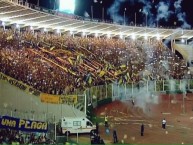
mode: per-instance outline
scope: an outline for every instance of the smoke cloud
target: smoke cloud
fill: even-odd
[[[144,5],[142,9],[143,9],[142,12],[148,16],[147,22],[149,26],[154,27],[155,25],[155,17],[153,13],[151,12],[152,6],[152,2],[149,0],[138,0],[138,2],[142,3]]]
[[[123,23],[124,21],[124,17],[119,14],[121,4],[127,0],[115,0],[113,4],[111,6],[107,11],[107,14],[109,14],[111,19],[113,19],[113,22],[119,23]]]
[[[186,18],[186,13],[182,11],[182,4],[183,0],[178,0],[174,2],[172,2],[169,0],[161,0],[155,7],[155,5],[154,1],[150,0],[115,0],[114,2],[108,10],[107,13],[114,22],[119,23],[123,23],[124,19],[124,17],[123,16],[119,14],[120,8],[122,4],[122,3],[127,1],[132,5],[136,3],[141,3],[144,5],[142,9],[142,12],[148,16],[147,22],[148,20],[148,26],[155,27],[158,20],[159,23],[159,20],[164,19],[165,21],[169,21],[168,20],[172,14],[175,14],[176,18],[177,16],[178,21],[182,23],[181,27],[184,29],[191,28],[191,26],[187,23]],[[157,14],[153,13],[152,14],[152,9],[155,8],[157,9]],[[171,6],[173,5],[175,9],[174,11],[170,10],[170,6]]]
[[[156,7],[158,7],[157,12],[157,21],[161,20],[159,19],[164,19],[165,21],[169,21],[168,20],[171,15],[172,13],[173,15],[173,12],[169,10],[170,4],[169,2],[159,2],[158,6]]]
[[[183,0],[179,0],[174,3],[175,11],[176,16],[177,14],[178,21],[182,22],[182,28],[186,29],[187,27],[188,29],[192,27],[187,23],[186,18],[186,13],[184,12],[182,12],[182,6],[181,5]]]

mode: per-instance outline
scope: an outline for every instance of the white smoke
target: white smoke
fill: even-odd
[[[151,82],[150,80],[147,84],[147,81],[141,81],[139,85],[139,87],[135,86],[134,85],[132,90],[132,86],[124,88],[126,87],[123,85],[119,85],[119,88],[116,83],[115,85],[114,83],[113,88],[113,95],[115,100],[118,99],[122,101],[134,100],[135,107],[138,107],[142,109],[144,113],[148,113],[149,109],[150,109],[148,105],[154,104],[158,104],[159,102],[159,94],[155,93],[153,93],[155,88],[155,85],[153,81]]]
[[[150,1],[146,0],[139,0],[137,1],[141,3],[145,5],[144,6],[142,12],[146,15],[148,16],[147,23],[148,21],[148,25],[153,27],[154,25],[155,27],[155,17],[153,13],[151,11],[152,7],[152,3]]]
[[[176,87],[176,82],[175,81],[171,79],[170,81],[169,79],[169,85],[170,91],[174,92],[176,89],[175,85]]]
[[[186,13],[184,12],[182,12],[182,6],[181,5],[183,0],[179,0],[174,3],[175,11],[176,16],[177,14],[178,21],[182,22],[182,26],[181,27],[185,29],[189,29],[192,27],[187,23],[186,18]]]
[[[149,17],[147,18],[148,24],[148,26],[155,27],[156,25],[156,21],[160,21],[158,20],[163,19],[166,21],[168,21],[169,17],[173,14],[175,14],[178,20],[178,21],[182,22],[182,26],[181,27],[185,29],[186,28],[191,28],[191,26],[187,23],[186,18],[186,13],[184,12],[182,12],[182,4],[183,0],[178,0],[174,2],[174,4],[175,12],[174,12],[170,10],[171,3],[172,2],[168,0],[163,1],[163,0],[159,2],[157,6],[155,6],[155,7],[157,10],[157,14],[154,14],[151,12],[154,7],[154,3],[155,5],[154,1],[150,0],[126,0],[132,5],[138,2],[143,4],[142,12]],[[107,12],[110,16],[111,19],[113,19],[113,21],[119,23],[123,23],[124,19],[124,17],[119,14],[120,8],[122,3],[127,1],[125,0],[115,0],[114,2],[108,10]]]
[[[147,113],[149,110],[150,109],[148,105],[151,104],[159,104],[159,95],[157,94],[151,93],[154,92],[154,82],[149,81],[147,85],[147,82],[145,81],[140,83],[142,83],[142,86],[140,86],[140,89],[135,88],[133,94],[133,95],[135,102],[135,106],[140,108],[143,109],[143,112]],[[148,87],[148,91],[147,89]]]
[[[186,80],[182,80],[181,83],[181,88],[180,88],[183,93],[186,93],[187,81]]]
[[[124,21],[124,17],[119,14],[121,4],[127,0],[115,0],[113,4],[111,6],[107,11],[107,14],[109,14],[111,19],[113,19],[113,22],[119,23],[123,23]]]
[[[173,12],[169,10],[170,4],[169,2],[159,2],[158,6],[156,7],[158,7],[157,12],[157,21],[161,20],[159,19],[165,19],[163,20],[168,21],[168,19],[171,15],[172,13],[173,15]]]
[[[85,11],[84,13],[84,17],[90,17],[90,14],[89,16],[88,12]]]

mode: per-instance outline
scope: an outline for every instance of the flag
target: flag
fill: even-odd
[[[121,84],[122,84],[123,80],[124,79],[120,78],[118,83]]]
[[[68,61],[69,61],[72,66],[73,64],[73,62],[69,56]]]
[[[101,72],[100,70],[99,77],[103,77],[105,75],[105,71],[102,70]]]
[[[79,64],[83,63],[82,57],[81,53],[80,55],[77,55],[77,62],[81,63]]]
[[[121,74],[122,73],[119,69],[118,71],[116,71],[114,75],[117,76]]]
[[[13,35],[11,35],[7,37],[6,40],[8,41],[13,39]]]
[[[121,65],[120,68],[126,68],[126,65]]]
[[[76,75],[76,73],[70,70],[68,70],[72,75]]]
[[[54,48],[55,50],[55,46],[52,46],[50,49],[51,52]]]
[[[92,82],[92,77],[90,75],[88,82],[90,85]]]

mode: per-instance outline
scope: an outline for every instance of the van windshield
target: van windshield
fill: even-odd
[[[87,126],[92,126],[92,123],[88,121],[87,122]]]

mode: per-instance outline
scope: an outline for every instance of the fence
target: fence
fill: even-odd
[[[193,89],[193,80],[189,80],[187,79],[185,80],[164,80],[156,81],[158,80],[152,81],[142,81],[136,84],[132,83],[128,84],[121,84],[115,83],[107,85],[95,86],[90,88],[86,90],[87,98],[87,100],[92,100],[94,106],[97,106],[96,102],[107,98],[112,98],[113,100],[118,99],[122,100],[123,99],[129,99],[133,97],[135,97],[135,95],[139,95],[139,93],[146,93],[144,94],[151,93],[184,93]]]
[[[73,107],[85,112],[85,108],[89,103],[93,103],[93,107],[97,106],[99,101],[110,98],[113,100],[118,99],[123,100],[127,100],[138,95],[141,95],[153,93],[185,93],[185,92],[193,90],[193,80],[188,79],[186,80],[172,80],[150,81],[142,81],[136,84],[132,83],[128,84],[117,84],[119,83],[107,84],[98,86],[94,86],[90,88],[88,88],[85,92],[81,90],[76,90],[76,94],[85,94],[86,92],[86,105],[84,104],[85,102],[85,96],[83,95],[78,95],[78,99],[79,105]],[[11,106],[6,107],[6,106],[0,108],[0,114],[2,115],[6,115],[14,117],[17,117],[25,119],[44,121],[53,122],[56,116],[48,110],[48,104],[47,107],[47,111],[41,112],[34,112],[29,110],[31,109],[24,111],[18,110],[14,108],[11,108]],[[61,107],[57,106],[58,110]],[[63,110],[62,107],[61,110]]]

